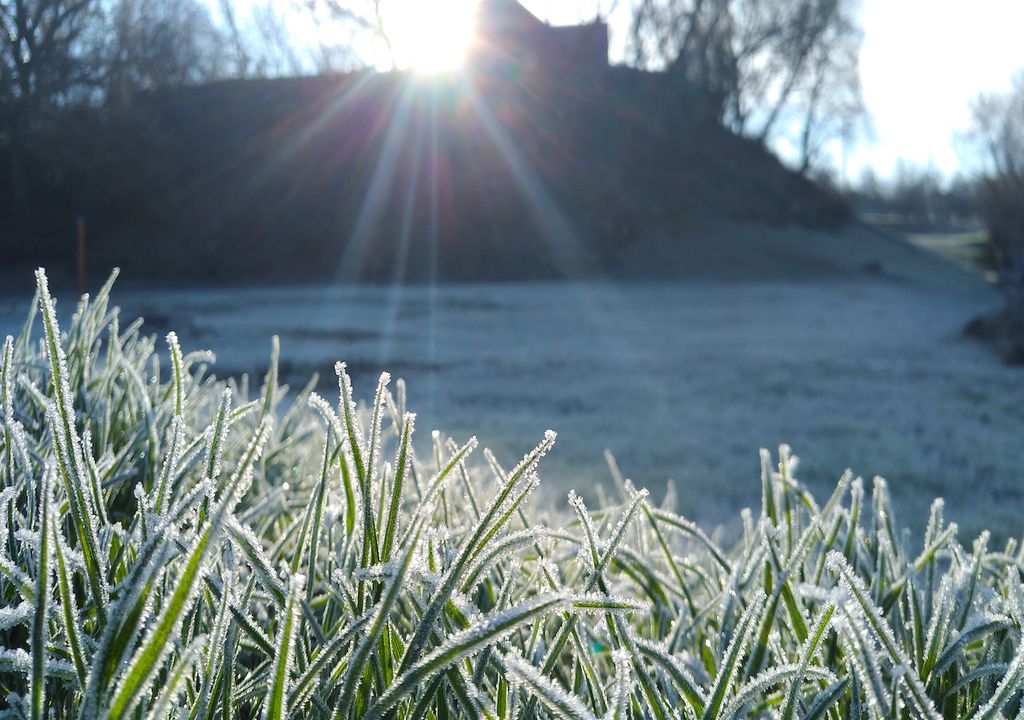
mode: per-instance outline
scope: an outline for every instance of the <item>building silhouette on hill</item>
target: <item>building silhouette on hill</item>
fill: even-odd
[[[477,42],[472,52],[471,65],[490,69],[515,68],[527,73],[536,70],[566,74],[599,71],[607,68],[609,40],[607,23],[599,19],[587,24],[568,26],[553,26],[539,19],[516,0],[481,0],[478,5],[476,18]]]

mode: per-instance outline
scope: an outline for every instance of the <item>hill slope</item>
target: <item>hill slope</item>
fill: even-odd
[[[71,218],[83,209],[90,216],[90,263],[98,269],[118,263],[137,277],[274,280],[494,280],[589,275],[615,271],[616,258],[632,244],[663,236],[681,238],[704,222],[723,221],[779,227],[835,228],[850,218],[845,203],[785,168],[759,144],[733,135],[700,111],[700,104],[661,75],[614,68],[602,74],[561,80],[541,75],[486,79],[455,76],[425,79],[398,73],[230,82],[157,92],[121,109],[108,109],[104,122],[86,116],[60,138],[81,161],[63,178],[64,193],[52,193],[53,218]],[[36,227],[30,253],[22,241],[22,259],[55,264],[67,255]]]

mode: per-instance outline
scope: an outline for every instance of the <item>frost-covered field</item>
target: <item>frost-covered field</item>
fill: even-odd
[[[1019,571],[1024,555],[1015,537],[1002,544],[985,530],[969,545],[935,500],[923,534],[899,533],[886,484],[843,477],[825,502],[794,481],[793,456],[780,450],[777,469],[766,451],[760,502],[726,546],[674,511],[676,497],[661,503],[617,477],[613,496],[589,504],[572,491],[564,509],[537,499],[538,472],[557,439],[551,431],[514,466],[466,443],[435,440],[429,460],[413,451],[415,419],[400,385],[393,396],[382,373],[370,406],[354,407],[350,376],[340,362],[338,404],[305,390],[290,404],[279,385],[277,354],[259,387],[208,378],[205,365],[168,333],[166,354],[108,312],[108,288],[84,303],[62,332],[43,271],[37,273],[42,338],[7,338],[0,351],[3,463],[0,472],[0,681],[5,691],[3,718],[167,718],[398,720],[449,717],[591,720],[694,718],[969,718],[1022,717],[1024,599]]]
[[[344,358],[353,372],[357,397],[368,398],[380,368],[408,380],[410,408],[419,413],[420,442],[428,443],[428,430],[438,426],[459,440],[472,433],[510,463],[535,444],[548,426],[559,430],[558,445],[543,466],[546,491],[575,488],[592,497],[608,476],[602,451],[610,447],[625,473],[659,497],[672,477],[684,514],[709,524],[736,517],[738,508],[759,503],[758,448],[788,443],[802,459],[798,474],[825,498],[846,466],[869,479],[874,473],[888,477],[901,523],[921,525],[932,496],[945,495],[948,514],[970,533],[985,526],[1001,534],[1020,532],[1024,501],[1024,370],[1009,368],[959,334],[964,322],[995,299],[980,288],[939,291],[893,280],[866,277],[835,282],[726,283],[700,280],[677,285],[543,284],[422,288],[308,288],[113,292],[127,320],[141,314],[154,334],[177,330],[185,350],[214,348],[218,376],[265,369],[273,333],[281,337],[282,374],[294,387],[318,371],[325,386],[333,384],[333,361]],[[28,299],[0,298],[0,331],[16,330],[29,303]],[[61,316],[70,310],[69,294],[62,293]]]

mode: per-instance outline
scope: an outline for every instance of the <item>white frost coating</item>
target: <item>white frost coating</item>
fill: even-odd
[[[544,589],[558,590],[562,587],[561,572],[559,566],[551,558],[545,557],[540,559],[537,563],[538,572],[537,576],[538,584]],[[546,582],[542,583],[539,581],[542,577]]]
[[[290,589],[284,613],[279,619],[279,631],[276,639],[275,650],[276,654],[274,671],[269,674],[267,697],[264,702],[262,716],[265,720],[270,717],[288,717],[288,680],[292,673],[294,662],[294,651],[300,607],[298,599],[305,587],[306,579],[304,575],[297,573],[290,578],[289,585]]]
[[[172,708],[173,703],[177,702],[177,698],[181,691],[179,687],[182,679],[186,677],[199,655],[199,649],[206,641],[205,636],[198,636],[182,653],[165,683],[158,697],[146,716],[146,720],[161,720],[165,718],[176,718],[188,715],[182,707]]]
[[[535,482],[529,477],[535,473],[535,469],[540,461],[553,447],[557,437],[557,433],[549,429],[545,431],[544,438],[533,450],[526,454],[516,467],[509,475],[519,478],[518,482]]]
[[[796,584],[797,594],[800,598],[810,602],[819,603],[823,602],[829,598],[834,594],[832,590],[808,582]]]
[[[574,508],[578,508],[583,507],[583,502],[582,498],[578,495],[575,489],[571,489],[568,494],[567,499],[570,506]]]
[[[925,645],[927,653],[938,652],[938,645],[942,644],[942,639],[946,634],[947,630],[956,601],[953,590],[953,579],[947,575],[942,578],[938,593],[934,600],[932,617],[926,634]]]
[[[49,401],[46,406],[46,415],[57,454],[63,461],[65,469],[73,471],[68,481],[71,485],[69,489],[75,498],[69,498],[69,503],[76,522],[86,530],[87,542],[95,549],[94,560],[97,564],[101,576],[105,575],[105,553],[101,552],[97,536],[98,520],[92,501],[91,493],[87,489],[81,454],[74,431],[68,436],[62,429],[62,421],[59,416],[57,403]],[[101,601],[106,605],[108,590],[106,584],[101,584]],[[71,444],[69,448],[68,441],[69,437]]]
[[[32,611],[32,604],[25,601],[16,606],[10,606],[0,607],[0,630],[7,630],[23,623],[30,618]]]
[[[493,567],[509,558],[514,557],[525,548],[538,542],[547,535],[547,529],[543,527],[536,527],[510,533],[499,539],[488,544],[486,551],[466,574],[470,581],[475,582],[483,579]]]
[[[640,504],[647,498],[648,493],[645,489],[634,494],[630,504],[623,513],[608,540],[604,543],[599,543],[598,550],[600,557],[599,564],[592,571],[585,590],[589,591],[596,585],[603,571],[617,552],[625,535],[626,530],[634,517]]]
[[[38,532],[27,528],[20,528],[14,532],[14,538],[24,546],[32,550],[33,553],[38,554],[40,545],[40,537]]]
[[[581,542],[577,555],[577,561],[590,572],[596,570],[599,559],[604,552],[603,544],[598,538],[598,534],[583,500],[573,489],[568,496],[568,503],[574,509],[582,527],[584,535],[584,542]]]
[[[352,424],[359,451],[363,453],[363,435],[358,415],[355,411],[351,381],[346,369],[346,362],[337,362],[334,367],[339,380],[339,398],[343,417]]]
[[[981,720],[987,720],[993,717],[998,717],[1001,709],[1024,684],[1024,654],[1019,647],[1005,674],[989,700],[975,713],[974,718]]]
[[[15,451],[14,455],[18,466],[24,474],[31,474],[31,467],[27,441],[23,425],[19,421],[9,418],[6,422],[6,426],[11,436],[13,446]]]
[[[85,491],[87,484],[81,447],[75,428],[75,413],[67,364],[56,316],[55,302],[50,295],[45,271],[40,268],[36,272],[41,308],[46,332],[48,339],[45,346],[52,365],[56,367],[57,373],[51,373],[57,396],[56,404],[51,403],[49,408],[54,408],[54,419],[51,423],[55,439],[62,446],[66,465],[73,475],[70,481],[86,506],[79,511],[85,515],[78,520],[92,532],[89,541],[95,545],[96,521],[96,510],[92,506],[91,494]],[[96,561],[102,575],[106,572],[105,561],[102,553],[97,553]]]
[[[629,652],[622,648],[618,648],[612,652],[613,667],[615,672],[609,699],[609,707],[604,720],[617,720],[624,712],[630,687],[632,672],[632,658]]]
[[[206,459],[207,478],[214,482],[220,475],[225,442],[228,432],[228,426],[231,414],[232,398],[230,388],[225,388],[221,395],[221,402],[214,420],[208,428],[205,436],[207,440]]]
[[[570,694],[559,685],[544,675],[533,665],[516,652],[498,653],[507,673],[511,675],[557,715],[573,720],[595,720],[594,716],[577,696]]]
[[[401,569],[401,561],[393,561],[386,563],[372,565],[366,568],[354,568],[351,573],[354,580],[361,581],[380,581],[394,576]],[[341,572],[340,570],[335,572]]]
[[[244,497],[250,488],[256,467],[263,455],[264,450],[274,428],[275,422],[273,415],[267,415],[262,418],[255,434],[243,454],[244,467],[236,468],[229,482],[229,486],[234,488],[232,501],[237,501]]]
[[[0,393],[4,400],[3,404],[0,410],[2,410],[5,423],[13,418],[13,385],[12,381],[13,357],[13,336],[7,335],[4,342],[2,353],[0,353],[0,372],[4,373],[0,380],[3,384],[0,388]]]
[[[836,619],[837,627],[842,630],[836,634],[843,647],[848,664],[859,679],[866,695],[868,706],[876,710],[888,708],[891,703],[890,695],[882,679],[878,661],[877,647],[871,639],[862,619],[850,613],[847,605],[839,604],[843,614]]]
[[[846,584],[874,635],[887,653],[893,665],[912,666],[912,663],[898,643],[889,624],[880,614],[870,599],[863,581],[852,572],[843,556],[834,550],[828,554],[827,562],[831,569],[839,575],[842,583]],[[921,714],[925,715],[931,720],[940,720],[940,716],[927,694],[925,687],[916,673],[909,673],[906,677],[907,681],[906,686],[910,700]]]
[[[6,509],[7,504],[13,500],[16,494],[14,488],[7,487],[0,494],[0,556],[7,554],[8,531],[7,514]]]
[[[247,562],[268,590],[283,596],[287,590],[266,556],[261,542],[249,526],[241,523],[231,515],[227,520],[230,538],[245,558]]]
[[[212,350],[196,350],[190,352],[184,356],[183,360],[185,368],[188,369],[193,365],[198,364],[215,364],[217,356]]]
[[[22,720],[29,716],[28,700],[25,695],[20,695],[11,691],[6,697],[7,709],[0,711],[0,720]]]
[[[15,499],[18,493],[16,489],[12,487],[4,487],[0,492],[0,505],[5,505],[9,502]],[[1,517],[0,522],[5,521]]]
[[[172,369],[172,376],[171,381],[175,391],[175,416],[179,417],[185,410],[187,406],[187,395],[185,391],[185,382],[191,377],[187,372],[179,341],[175,332],[171,331],[166,336],[166,341],[171,355]]]
[[[535,618],[538,612],[551,613],[564,608],[568,602],[568,596],[564,593],[546,593],[534,597],[508,610],[493,612],[476,618],[476,622],[469,627],[447,637],[444,643],[418,660],[406,670],[402,677],[414,677],[432,669],[436,672],[444,668],[445,664],[439,664],[444,658],[468,656],[496,643],[513,633],[519,627]]]
[[[1019,582],[1009,582],[1009,589],[1010,587],[1008,603],[1010,613],[1018,627],[1024,627],[1024,589]],[[1010,580],[1016,579],[1010,574]]]
[[[373,482],[378,472],[376,468],[381,447],[381,433],[383,418],[386,408],[386,390],[391,378],[390,373],[382,372],[379,378],[374,399],[374,405],[371,417],[371,432],[368,447],[368,456],[365,460],[366,464],[366,471],[369,478],[369,482]],[[375,494],[379,491],[375,485],[373,489]]]
[[[931,541],[941,532],[943,523],[943,514],[945,502],[943,498],[939,497],[934,500],[932,504],[928,522],[925,532],[925,539],[926,543]]]
[[[0,671],[17,673],[26,675],[31,673],[32,657],[27,651],[20,649],[0,648]],[[46,675],[66,680],[76,679],[74,668],[70,662],[46,657]]]
[[[339,444],[344,444],[347,440],[347,435],[342,427],[341,422],[337,414],[327,401],[318,394],[314,392],[309,397],[308,404],[319,412],[334,433],[336,440]]]
[[[774,686],[780,685],[800,672],[801,666],[797,664],[785,664],[768,669],[747,681],[734,695],[718,716],[724,718],[742,717],[741,712],[757,695],[765,693]],[[834,674],[820,668],[810,667],[804,670],[805,679],[813,679],[828,683],[832,683],[837,680]]]
[[[624,613],[631,612],[646,613],[653,607],[650,603],[637,600],[624,596],[606,594],[598,592],[590,592],[571,596],[571,602],[573,607],[584,612],[601,613]]]

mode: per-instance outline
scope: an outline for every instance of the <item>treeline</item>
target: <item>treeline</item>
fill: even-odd
[[[269,0],[239,5],[248,8],[244,18],[238,17],[233,0],[222,0],[216,5],[198,0],[1,0],[0,9],[0,208],[8,222],[36,225],[72,195],[84,213],[119,197],[134,178],[120,176],[117,166],[119,155],[147,149],[144,144],[154,142],[144,116],[134,110],[140,95],[165,88],[198,85],[224,79],[280,76],[330,71],[352,64],[344,45],[298,47],[289,35],[288,18]]]
[[[960,175],[947,180],[934,167],[918,166],[900,161],[890,179],[880,179],[868,168],[855,186],[844,191],[859,215],[869,222],[911,232],[955,232],[977,229],[982,224],[978,179]]]

